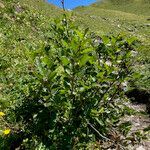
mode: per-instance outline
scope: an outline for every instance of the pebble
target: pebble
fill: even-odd
[[[140,147],[136,148],[136,150],[147,150],[142,146],[138,146]]]

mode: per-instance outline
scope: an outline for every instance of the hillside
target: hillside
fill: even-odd
[[[129,2],[127,1],[119,1],[108,0],[100,2],[87,7],[80,7],[75,9],[74,11],[78,13],[79,13],[79,18],[81,14],[81,22],[84,23],[89,26],[93,30],[97,31],[100,33],[107,33],[111,32],[115,33],[126,32],[127,34],[135,36],[141,40],[147,45],[150,37],[149,36],[150,32],[149,27],[149,20],[150,8],[149,10],[150,5],[149,1],[144,1],[142,0]]]
[[[149,15],[150,5],[150,1],[148,0],[103,0],[100,2],[98,2],[92,5],[94,7],[106,9],[117,10],[124,12],[140,15],[142,15],[149,16],[150,14]]]
[[[105,0],[101,2],[98,2],[90,6],[86,7],[79,7],[74,10],[75,13],[76,11],[77,17],[77,21],[81,26],[85,26],[90,28],[92,31],[96,31],[98,33],[102,35],[105,34],[109,34],[111,33],[116,34],[120,33],[133,36],[140,40],[142,42],[140,46],[139,44],[138,50],[139,54],[138,55],[140,59],[140,61],[144,63],[144,67],[142,64],[137,64],[136,71],[140,72],[142,76],[144,76],[140,82],[138,81],[136,85],[140,87],[140,88],[149,89],[150,85],[150,81],[149,70],[150,66],[149,62],[150,54],[150,43],[149,45],[150,37],[150,19],[149,21],[150,15],[150,4],[149,0],[141,0],[129,1],[131,0],[126,1],[120,0],[116,1],[110,0]]]
[[[65,16],[63,10],[43,0],[0,0],[0,149],[35,149],[39,150],[56,149],[100,149],[101,146],[106,149],[110,148],[123,149],[125,144],[130,149],[141,146],[138,142],[143,142],[144,147],[148,147],[149,143],[142,140],[149,136],[149,119],[146,110],[150,111],[149,101],[150,89],[150,0],[104,0],[85,7],[78,7],[71,11],[65,11]],[[143,102],[147,103],[147,110],[145,105],[132,104],[127,100],[127,96]],[[137,56],[133,60],[133,55]],[[132,90],[127,92],[128,89]]]
[[[4,61],[6,57],[10,57],[14,56],[17,60],[18,59],[24,55],[25,50],[29,48],[37,48],[40,42],[44,42],[45,37],[44,37],[49,27],[49,24],[52,19],[56,16],[57,16],[61,15],[62,11],[56,7],[52,5],[47,4],[45,1],[41,0],[34,0],[36,1],[26,0],[19,1],[13,0],[8,1],[6,0],[2,0],[4,1],[0,1],[0,23],[1,49],[0,48],[1,55],[1,59]],[[10,58],[12,61],[15,61]]]
[[[148,0],[136,0],[131,2],[130,1],[121,1],[105,0],[104,2],[96,3],[90,6],[86,7],[76,8],[73,12],[77,14],[76,21],[84,27],[90,27],[90,29],[101,34],[115,33],[116,34],[120,33],[120,32],[135,36],[136,37],[143,42],[146,47],[145,48],[141,47],[142,51],[143,58],[147,57],[147,60],[149,60],[150,54],[149,49],[148,51],[150,38],[149,36],[150,32],[149,27],[149,20],[150,8],[149,10],[150,5]],[[42,32],[42,28],[48,27],[50,21],[53,17],[61,15],[62,11],[58,8],[49,4],[42,0],[38,0],[34,1],[30,0],[23,0],[17,3],[12,1],[6,4],[5,0],[1,2],[1,7],[5,7],[1,9],[1,13],[6,12],[3,16],[6,20],[1,20],[1,26],[5,26],[1,28],[1,33],[3,33],[5,28],[6,30],[12,28],[13,32],[18,31],[18,36],[22,36],[23,39],[34,37],[34,33],[36,38],[43,36],[37,32]],[[8,22],[6,27],[5,25],[6,22]],[[30,36],[28,35],[33,34]],[[26,32],[23,31],[26,30]],[[26,35],[23,34],[26,33]],[[18,13],[17,11],[18,8]]]
[[[52,21],[55,16],[57,16],[61,15],[61,10],[54,6],[46,3],[42,0],[24,0],[20,1],[12,0],[6,1],[8,0],[4,0],[0,1],[0,55],[1,53],[0,60],[0,87],[1,91],[7,91],[9,88],[8,84],[14,84],[13,83],[16,78],[20,78],[20,76],[22,76],[26,73],[27,69],[25,66],[30,63],[27,57],[26,57],[28,50],[38,49],[42,45],[46,45],[45,36],[48,30],[50,21]],[[9,95],[5,96],[3,96],[1,92],[0,95],[1,99],[1,103],[3,103],[3,107],[9,103],[6,99],[10,99]]]
[[[47,28],[50,21],[51,20],[56,16],[60,15],[62,11],[56,7],[48,4],[41,0],[30,1],[30,0],[15,1],[13,0],[7,1],[3,0],[5,1],[0,1],[0,5],[1,9],[0,13],[1,15],[1,33],[4,38],[8,36],[7,35],[6,31],[9,30],[10,37],[13,32],[12,39],[15,38],[16,42],[18,37],[19,38],[24,39],[24,41],[30,38],[31,42],[35,37],[41,39],[41,37],[44,35],[40,34],[40,32],[42,33]],[[14,32],[17,35],[15,36],[14,37]]]

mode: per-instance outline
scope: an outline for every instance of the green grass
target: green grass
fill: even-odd
[[[150,37],[150,19],[149,21],[150,15],[150,1],[148,0],[126,0],[128,1],[122,0],[104,0],[104,1],[96,3],[90,6],[86,7],[79,7],[74,10],[77,16],[77,23],[84,27],[89,27],[93,32],[97,32],[101,35],[106,34],[118,34],[120,33],[125,34],[129,36],[133,36],[137,38],[137,39],[141,41],[141,43],[138,48],[138,52],[139,52],[137,59],[138,59],[137,64],[135,64],[135,70],[141,74],[142,78],[138,82],[137,80],[136,84],[138,87],[143,89],[150,90],[150,69],[149,71],[150,65],[150,43],[149,45]],[[145,67],[142,67],[142,71],[139,66],[143,65],[143,63]]]
[[[84,7],[79,7],[73,10],[75,20],[77,24],[84,28],[89,27],[91,31],[96,32],[101,35],[108,34],[117,34],[121,33],[137,37],[141,42],[138,49],[139,53],[138,58],[139,62],[138,62],[137,66],[141,65],[146,64],[142,71],[142,77],[144,72],[146,72],[145,77],[137,85],[142,88],[149,87],[150,79],[149,71],[150,61],[150,43],[149,45],[150,37],[150,20],[149,22],[150,14],[150,0],[105,0],[102,2],[98,2],[90,6]],[[1,16],[0,25],[0,37],[1,35],[0,44],[0,51],[3,60],[9,60],[9,64],[13,64],[18,61],[24,63],[26,59],[24,52],[28,49],[38,49],[41,44],[45,44],[45,34],[48,32],[49,24],[53,18],[61,16],[63,11],[55,6],[49,4],[43,0],[23,0],[19,1],[9,0],[0,0],[0,18]],[[141,72],[140,67],[137,67],[136,71]],[[17,12],[17,8],[21,8],[21,12]],[[142,86],[144,82],[147,86]]]
[[[8,107],[13,108],[14,106],[14,102],[21,99],[19,96],[18,99],[12,99],[18,95],[14,96],[13,89],[16,81],[23,82],[21,78],[25,78],[31,69],[35,67],[30,64],[32,60],[28,58],[29,51],[34,50],[44,49],[47,44],[48,44],[46,35],[49,34],[49,26],[53,18],[61,16],[63,12],[62,10],[52,5],[47,3],[42,0],[0,0],[0,110],[7,112]],[[128,36],[135,36],[141,43],[138,48],[139,55],[138,53],[136,64],[134,64],[134,71],[141,74],[141,77],[135,80],[135,86],[140,89],[144,89],[150,91],[150,25],[150,0],[106,0],[100,3],[96,3],[90,6],[84,7],[79,7],[72,11],[74,15],[73,20],[75,18],[76,24],[84,28],[89,27],[90,30],[97,33],[101,36],[105,34],[115,34],[115,35],[120,33],[125,34]],[[24,89],[28,92],[25,86]]]
[[[148,35],[150,34],[149,25],[149,21],[147,21],[147,17],[142,15],[137,15],[129,13],[118,11],[116,10],[102,9],[91,7],[87,7],[83,8],[77,9],[74,11],[76,12],[78,17],[78,21],[81,25],[89,27],[92,31],[97,32],[101,34],[114,33],[112,34],[124,33],[128,35],[134,36],[138,38],[139,40],[143,42],[143,44],[147,47],[144,49],[142,48],[143,53],[142,54],[142,55],[150,57],[150,53],[147,49],[149,46],[150,37]],[[92,25],[91,23],[92,21]]]
[[[42,14],[49,19],[53,17],[58,17],[63,11],[57,7],[53,5],[48,3],[49,2],[44,2],[47,0],[43,1],[45,0],[22,0],[23,4],[28,6],[28,8],[29,6],[31,10],[36,10],[37,12]]]
[[[10,96],[12,92],[11,89],[14,83],[14,80],[20,77],[26,75],[27,67],[30,63],[29,58],[28,60],[27,54],[28,50],[32,50],[39,49],[41,45],[45,45],[45,34],[48,32],[49,24],[54,17],[61,15],[62,11],[55,6],[49,5],[42,0],[5,0],[0,0],[0,100],[0,107],[8,107],[8,104],[13,105],[9,103],[12,99]],[[10,89],[9,94],[8,93],[9,88]],[[4,94],[5,90],[7,92]]]
[[[148,16],[150,15],[149,11],[150,13],[150,1],[148,0],[102,0],[102,2],[96,2],[98,3],[91,5],[94,7],[106,9],[117,10],[119,10],[123,12],[131,13],[139,15],[143,15]]]
[[[23,53],[24,50],[31,46],[36,46],[40,44],[37,44],[43,41],[44,41],[44,35],[47,31],[48,30],[50,21],[55,17],[61,16],[62,12],[62,11],[56,7],[52,5],[50,5],[46,3],[42,0],[23,0],[19,1],[9,0],[3,0],[5,1],[0,1],[0,18],[1,16],[0,23],[0,37],[1,35],[0,44],[0,51],[2,54],[2,56],[9,52],[10,54],[15,53],[15,55],[19,53]],[[21,49],[21,52],[17,50]]]

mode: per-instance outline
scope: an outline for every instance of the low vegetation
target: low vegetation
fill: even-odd
[[[69,12],[65,12],[40,0],[36,0],[36,3],[31,0],[24,0],[20,1],[12,0],[4,0],[0,2],[0,38],[1,36],[0,45],[0,144],[0,149],[44,149],[106,149],[110,148],[123,149],[128,145],[134,145],[147,136],[148,128],[144,132],[136,131],[131,134],[129,133],[132,126],[131,122],[122,122],[121,118],[127,115],[136,113],[126,105],[128,101],[125,95],[127,89],[127,83],[130,82],[130,86],[145,90],[149,92],[149,61],[148,26],[148,15],[141,10],[142,15],[124,9],[122,13],[120,9],[122,5],[116,6],[116,4],[108,2],[81,8],[76,8],[73,15]]]
[[[141,75],[140,79],[136,80],[134,86],[135,87],[140,89],[144,89],[148,91],[150,91],[150,78],[149,73],[150,75],[149,68],[150,64],[149,60],[150,56],[150,47],[149,43],[150,39],[150,29],[149,31],[150,25],[150,4],[149,0],[130,0],[126,1],[122,0],[103,0],[101,1],[96,3],[90,6],[86,7],[79,7],[74,10],[74,12],[76,12],[78,24],[81,24],[82,27],[87,26],[93,31],[97,32],[97,33],[102,35],[114,33],[112,34],[116,35],[120,33],[127,35],[130,35],[138,38],[138,39],[141,43],[138,47],[138,54],[137,61],[135,64],[135,72],[137,72]]]

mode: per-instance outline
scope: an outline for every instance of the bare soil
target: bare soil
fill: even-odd
[[[129,107],[137,111],[138,113],[135,114],[130,116],[126,116],[123,120],[124,121],[128,121],[132,122],[133,125],[132,126],[130,134],[134,133],[132,132],[140,131],[144,131],[142,130],[148,127],[150,127],[150,119],[149,115],[145,113],[146,111],[146,105],[144,104],[131,103],[130,102]],[[150,131],[148,131],[147,138],[146,140],[142,140],[140,143],[135,145],[136,146],[132,146],[128,145],[130,146],[126,149],[133,150],[150,150]]]

